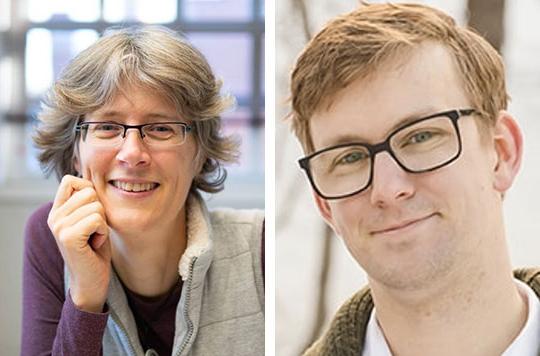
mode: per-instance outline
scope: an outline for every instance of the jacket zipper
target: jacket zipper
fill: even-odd
[[[120,320],[114,312],[111,312],[111,316],[115,322],[119,327],[123,333],[125,335],[132,353],[132,355],[136,356],[135,348],[134,348],[130,338],[126,330]]]
[[[189,317],[188,313],[190,300],[191,296],[191,292],[193,277],[193,268],[196,261],[198,257],[193,257],[189,269],[189,275],[187,280],[186,293],[186,301],[184,311],[183,309],[185,320],[186,318],[188,329],[187,334],[179,350],[176,354],[178,356],[182,354],[191,338],[193,334],[194,330],[193,323]]]

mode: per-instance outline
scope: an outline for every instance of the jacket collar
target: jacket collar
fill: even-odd
[[[205,253],[210,251],[212,247],[212,242],[210,238],[211,234],[211,227],[209,221],[209,213],[205,206],[201,201],[202,198],[197,194],[190,194],[188,198],[187,205],[186,221],[187,227],[187,247],[179,262],[178,270],[180,275],[185,282],[188,278],[190,265],[193,259],[201,256]]]
[[[369,287],[364,287],[341,306],[326,333],[307,350],[303,355],[354,355],[356,356],[363,351],[364,345],[364,341],[368,323],[374,304]],[[514,277],[529,285],[540,300],[540,268],[522,268],[514,271]]]

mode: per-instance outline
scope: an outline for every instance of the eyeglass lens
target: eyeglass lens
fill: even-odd
[[[128,129],[138,129],[144,141],[151,145],[163,146],[178,145],[182,144],[185,140],[186,136],[186,126],[181,123],[158,123],[145,125],[137,127],[127,127],[119,124],[111,123],[83,123],[82,126],[84,129],[83,140],[91,145],[98,146],[115,146],[121,144],[128,133]]]
[[[460,141],[458,133],[451,119],[446,116],[440,116],[424,120],[395,132],[389,138],[390,150],[395,160],[405,169],[410,172],[423,172],[445,164],[454,159],[460,150]],[[335,197],[344,196],[365,189],[371,183],[372,167],[374,160],[368,147],[360,144],[352,144],[324,151],[310,159],[309,166],[312,181],[321,194],[328,197]]]

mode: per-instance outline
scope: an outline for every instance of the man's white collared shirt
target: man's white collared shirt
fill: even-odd
[[[528,308],[528,317],[525,325],[518,335],[501,356],[537,356],[540,345],[540,302],[538,297],[528,285],[516,279],[516,283],[521,294],[526,297]],[[381,329],[377,321],[374,307],[368,323],[362,356],[392,356],[391,352]]]

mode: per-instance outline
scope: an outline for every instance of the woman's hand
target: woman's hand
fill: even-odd
[[[87,179],[66,175],[61,181],[51,210],[49,214],[47,222],[54,236],[70,275],[70,295],[75,305],[81,310],[92,312],[101,312],[106,300],[111,272],[111,250],[109,236],[109,228],[106,221],[105,212],[91,181]]]

